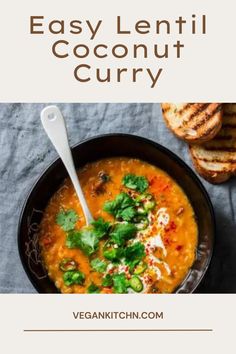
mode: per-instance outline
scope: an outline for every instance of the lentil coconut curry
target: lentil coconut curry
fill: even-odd
[[[172,293],[186,276],[195,259],[198,232],[193,209],[186,195],[171,177],[161,170],[150,164],[137,159],[121,158],[109,158],[86,164],[84,168],[79,170],[78,174],[88,205],[94,218],[90,226],[85,226],[85,221],[80,203],[69,179],[66,179],[60,189],[54,194],[45,210],[40,229],[40,243],[43,260],[49,276],[62,293]]]

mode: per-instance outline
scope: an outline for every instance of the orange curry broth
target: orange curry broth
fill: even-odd
[[[198,232],[193,210],[191,204],[183,191],[174,180],[164,172],[151,164],[136,159],[120,158],[108,158],[93,163],[89,163],[77,172],[89,207],[94,218],[102,217],[106,220],[114,220],[112,216],[102,210],[105,201],[114,199],[120,192],[125,190],[121,183],[124,175],[131,173],[146,177],[149,182],[148,192],[152,194],[156,200],[158,209],[163,207],[167,208],[170,217],[170,221],[162,234],[162,240],[167,250],[167,254],[165,260],[171,270],[171,274],[167,273],[160,263],[160,268],[163,273],[162,278],[157,282],[158,292],[163,293],[171,293],[183,281],[187,274],[195,259]],[[65,246],[66,234],[60,226],[55,223],[56,216],[61,209],[74,209],[80,217],[76,225],[76,229],[85,225],[85,221],[80,204],[70,180],[66,179],[61,187],[52,197],[47,206],[41,223],[40,236],[40,242],[43,260],[49,276],[62,293],[85,293],[87,288],[93,281],[97,286],[101,284],[102,274],[91,270],[89,259],[80,249],[69,249]],[[80,272],[81,271],[87,276],[83,285],[76,285],[66,286],[63,281],[63,273],[59,268],[59,263],[64,258],[72,258],[78,263]],[[105,171],[111,178],[103,192],[98,194],[94,193],[94,186],[96,186],[97,177],[100,171]],[[112,293],[112,289],[104,288],[102,293]],[[99,256],[102,257],[100,246]]]

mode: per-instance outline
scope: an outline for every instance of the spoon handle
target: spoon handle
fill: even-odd
[[[70,177],[82,207],[86,222],[87,225],[89,225],[93,219],[89,209],[82,190],[80,184],[75,168],[68,140],[67,132],[65,122],[61,112],[57,106],[48,106],[42,110],[41,115],[41,121],[45,131],[59,155],[62,161],[65,166]]]

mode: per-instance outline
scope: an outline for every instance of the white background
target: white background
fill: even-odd
[[[0,22],[0,102],[150,102],[171,101],[194,102],[235,101],[235,84],[236,80],[235,59],[235,24],[236,2],[232,0],[217,1],[213,0],[181,0],[109,1],[73,0],[67,1],[43,0],[39,1],[25,0],[17,1],[1,1]],[[233,353],[235,345],[235,295],[218,295],[108,296],[0,295],[0,306],[1,345],[4,353],[78,353],[82,351],[86,353],[144,353],[148,351],[166,353]],[[34,15],[42,15],[51,19],[102,19],[107,24],[98,40],[112,44],[117,42],[112,29],[117,15],[122,16],[128,24],[132,25],[136,20],[145,19],[153,22],[157,19],[191,15],[193,13],[207,15],[207,36],[188,35],[181,37],[185,44],[184,54],[181,60],[168,59],[158,86],[153,90],[145,78],[136,84],[125,82],[121,85],[109,84],[80,84],[73,78],[73,70],[77,63],[77,59],[60,60],[53,57],[50,51],[52,43],[56,40],[55,36],[33,36],[29,34],[29,16]],[[166,318],[162,321],[136,321],[82,322],[73,320],[72,312],[82,310],[116,310],[163,311]],[[212,328],[213,332],[192,332],[96,333],[25,333],[23,329],[78,328],[97,328],[104,328]],[[124,61],[122,66],[138,66],[138,62]],[[117,62],[104,61],[102,65],[115,67]],[[86,32],[77,42],[85,42],[87,37]],[[157,64],[150,60],[147,66],[155,68]],[[152,36],[145,36],[147,42],[153,40]]]
[[[235,295],[122,295],[37,295],[0,295],[1,320],[0,321],[1,345],[4,349],[3,353],[56,353],[60,354],[71,353],[134,353],[144,353],[148,351],[154,353],[176,353],[187,354],[211,353],[220,354],[225,353],[229,354],[235,352]],[[106,321],[100,320],[73,320],[72,311],[153,311],[164,312],[164,320],[110,320]],[[153,329],[187,329],[212,328],[213,332],[66,332],[23,332],[24,329],[82,329],[102,329],[113,329],[117,328],[130,329],[140,328]]]
[[[72,0],[68,1],[44,0],[39,1],[25,0],[17,1],[1,1],[2,5],[0,13],[1,52],[0,79],[0,101],[39,102],[124,102],[136,101],[145,102],[178,101],[216,101],[223,102],[235,100],[235,84],[236,80],[235,59],[235,22],[236,4],[234,0],[217,1],[213,0],[156,0],[134,1],[121,0],[117,1]],[[94,43],[106,42],[111,45],[118,42],[127,43],[135,42],[151,44],[160,41],[165,42],[166,38],[154,34],[154,25],[152,35],[136,35],[120,38],[115,36],[115,30],[116,16],[120,15],[125,26],[132,28],[135,22],[142,19],[149,20],[153,25],[157,19],[175,19],[179,16],[189,17],[193,14],[207,14],[207,35],[194,35],[187,34],[180,37],[185,44],[182,59],[177,60],[173,57],[159,65],[164,68],[158,86],[151,90],[148,76],[143,76],[137,84],[131,83],[129,76],[122,84],[111,83],[105,84],[93,82],[86,84],[80,83],[74,79],[73,74],[74,69],[78,63],[83,63],[84,59],[79,60],[73,57],[65,59],[56,59],[51,52],[51,46],[57,40],[63,38],[75,44],[80,43],[88,43],[88,32],[86,31],[79,35],[29,35],[29,19],[31,15],[44,15],[46,21],[54,19],[63,19],[67,20],[76,19],[83,21],[87,19],[94,20],[103,19],[103,25],[100,33]],[[118,59],[96,60],[87,61],[95,67],[99,66],[116,68],[117,66],[126,67],[138,67],[143,65],[152,68],[155,72],[160,63],[152,58],[145,64],[142,60]],[[175,42],[179,37],[174,30],[172,35],[167,36],[168,41]]]

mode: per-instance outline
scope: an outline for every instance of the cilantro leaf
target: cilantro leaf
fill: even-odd
[[[125,256],[126,260],[131,260],[139,258],[141,260],[145,255],[145,249],[144,245],[140,242],[135,242],[133,245],[126,247],[125,252]]]
[[[92,293],[100,293],[100,289],[96,284],[92,283],[91,283],[87,289],[87,292],[91,294]]]
[[[63,279],[66,286],[70,286],[75,284],[78,285],[82,285],[84,283],[85,279],[85,274],[78,270],[72,270],[65,272],[63,275]]]
[[[117,217],[117,214],[122,210],[126,208],[134,206],[135,204],[134,200],[126,193],[122,192],[123,193],[118,194],[116,198],[112,201],[109,201],[105,202],[103,209],[107,212],[115,217]]]
[[[79,218],[77,214],[74,210],[71,209],[66,211],[62,210],[57,214],[56,219],[56,223],[66,232],[74,229],[75,225]]]
[[[137,212],[134,207],[130,206],[131,207],[128,207],[124,209],[118,211],[116,215],[116,218],[119,219],[123,219],[125,221],[130,221],[136,216]]]
[[[87,226],[89,227],[83,227],[81,230],[77,231],[70,231],[67,237],[66,242],[66,246],[69,248],[80,248],[85,254],[89,256],[95,252],[96,252],[98,248],[99,240],[94,230],[91,226]]]
[[[111,227],[111,224],[109,222],[105,222],[103,218],[101,217],[91,223],[91,224],[94,228],[96,234],[98,238],[101,238],[108,234],[109,231]]]
[[[105,258],[113,262],[118,262],[122,257],[123,259],[124,253],[124,249],[122,248],[110,248],[105,250],[104,249],[103,255]]]
[[[127,290],[127,289],[129,286],[128,279],[127,281],[125,274],[123,273],[119,273],[121,274],[114,274],[113,277],[113,283],[114,291],[120,294],[129,292]]]
[[[80,236],[79,231],[70,231],[67,235],[66,241],[65,243],[68,248],[79,248],[79,240]]]
[[[102,273],[106,271],[107,265],[106,263],[98,258],[96,258],[91,261],[91,266],[93,269],[94,270],[100,273]]]
[[[142,260],[145,255],[145,248],[143,244],[139,242],[137,242],[132,245],[127,247],[126,248],[124,252],[125,260],[126,264],[127,264],[130,266],[131,270]]]
[[[113,284],[113,280],[111,275],[109,274],[105,274],[107,275],[103,278],[102,282],[102,286],[107,287],[111,287]]]
[[[145,192],[149,185],[147,178],[143,176],[137,176],[133,174],[128,174],[123,177],[122,184],[128,188],[131,189],[135,190],[142,193]]]
[[[128,240],[134,237],[137,231],[137,229],[135,225],[130,223],[124,223],[126,224],[118,223],[120,224],[116,224],[113,230],[110,235],[111,238],[113,242],[117,244],[119,246],[123,246],[127,240]]]

